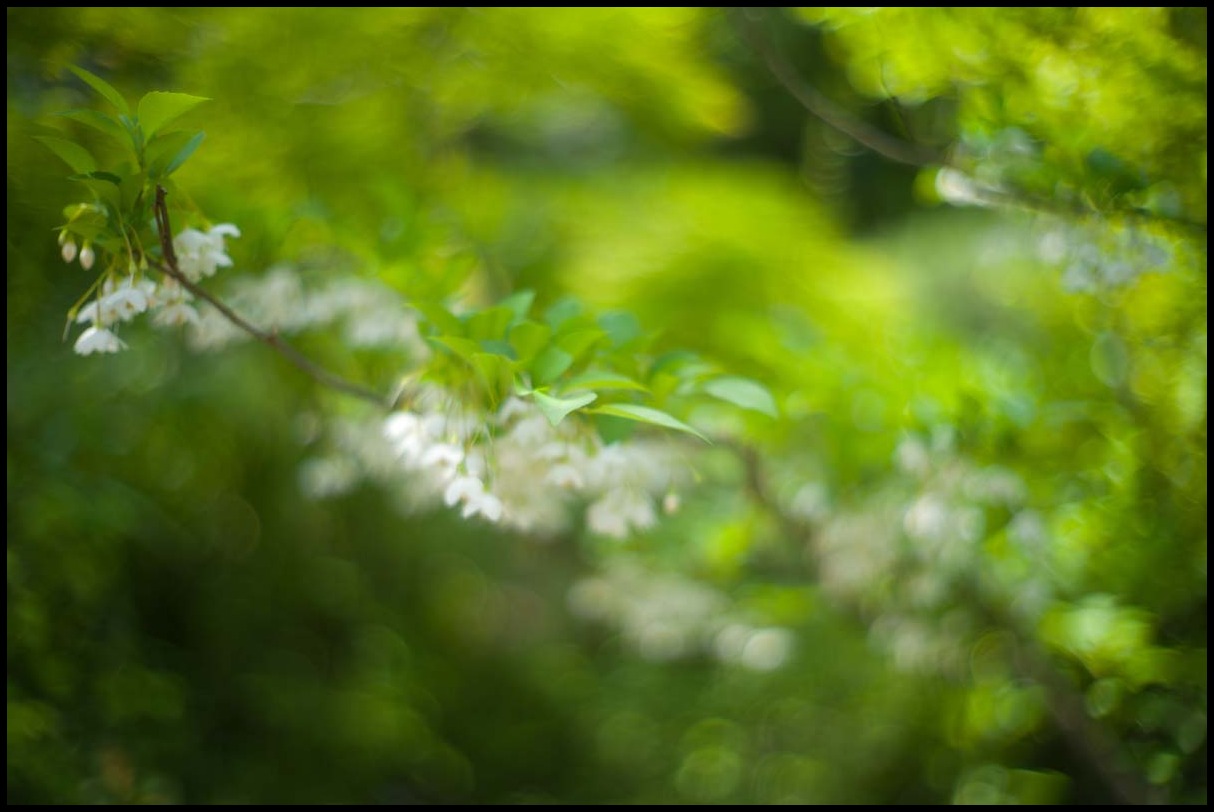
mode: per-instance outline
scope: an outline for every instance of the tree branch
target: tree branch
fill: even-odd
[[[798,74],[797,70],[781,55],[761,31],[750,9],[738,9],[736,15],[740,18],[742,35],[762,59],[770,72],[788,92],[809,112],[833,128],[845,134],[862,146],[894,162],[919,167],[938,165],[946,162],[944,153],[926,146],[902,140],[854,116],[828,98]]]
[[[154,264],[158,270],[175,280],[193,295],[205,301],[221,313],[231,323],[257,340],[271,347],[288,361],[321,384],[347,395],[361,399],[384,409],[391,409],[390,398],[358,384],[349,381],[319,366],[282,339],[276,332],[263,330],[250,323],[213,295],[192,281],[180,271],[172,244],[172,234],[166,200],[166,191],[158,185],[154,209],[164,262]]]

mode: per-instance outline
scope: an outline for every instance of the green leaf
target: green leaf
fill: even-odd
[[[558,336],[555,340],[556,344],[576,361],[591,350],[595,344],[605,338],[606,334],[603,330],[593,328],[577,330]]]
[[[456,316],[440,303],[423,300],[414,300],[411,305],[425,317],[432,327],[444,335],[455,335],[463,332],[463,325]]]
[[[635,380],[619,374],[606,371],[599,371],[591,370],[581,373],[570,380],[564,385],[570,388],[582,388],[598,390],[621,390],[648,391],[646,387]]]
[[[101,180],[109,183],[115,186],[121,186],[123,179],[114,173],[100,170],[95,170],[90,172],[77,174],[69,177],[70,180]]]
[[[496,406],[505,394],[511,390],[513,382],[513,365],[509,359],[501,355],[490,353],[478,353],[471,354],[471,363],[477,372],[489,395],[492,406]]]
[[[108,226],[108,219],[105,213],[97,207],[89,204],[74,204],[65,208],[64,215],[69,230],[83,238],[92,239],[102,232]]]
[[[84,124],[112,138],[124,146],[129,145],[129,135],[125,127],[115,118],[95,110],[84,109],[60,112],[59,116]]]
[[[655,375],[660,372],[681,376],[681,370],[689,366],[697,365],[701,363],[699,356],[692,352],[684,350],[678,350],[664,353],[656,359],[650,369],[650,376]]]
[[[534,385],[541,386],[553,381],[573,364],[574,360],[573,356],[558,347],[548,346],[534,358],[530,366]]]
[[[643,332],[640,323],[632,313],[622,311],[618,312],[605,313],[599,317],[598,323],[609,337],[613,347],[619,347],[633,341],[642,336]]]
[[[664,412],[648,407],[631,404],[606,404],[588,411],[597,414],[603,414],[672,429],[693,435],[705,441],[710,442],[707,437],[691,426]]]
[[[130,109],[125,99],[117,90],[104,80],[88,71],[75,66],[69,66],[69,70],[85,82],[123,114],[130,114]]]
[[[514,314],[516,321],[526,319],[535,298],[535,292],[531,290],[521,290],[507,297],[497,304],[498,307],[508,307]]]
[[[205,133],[200,131],[192,134],[188,132],[177,132],[159,135],[149,143],[146,153],[146,161],[150,178],[157,180],[168,176],[183,164],[204,140]]]
[[[35,136],[36,140],[40,141],[71,167],[75,173],[83,175],[95,170],[97,165],[92,155],[83,147],[71,141],[65,139],[47,136]]]
[[[473,356],[481,352],[481,346],[470,339],[453,336],[438,336],[429,338],[430,342],[437,344],[451,352],[455,356],[472,365]]]
[[[123,127],[125,128],[134,150],[138,154],[142,152],[145,142],[143,131],[137,119],[128,115],[120,115],[119,120]]]
[[[509,325],[514,318],[514,311],[507,307],[499,305],[469,314],[464,320],[467,335],[471,338],[477,340],[490,340],[503,338]]]
[[[509,333],[509,340],[514,349],[519,360],[525,363],[535,357],[548,342],[551,336],[551,329],[546,325],[533,321],[525,320],[513,326]]]
[[[591,392],[564,398],[557,398],[534,390],[529,395],[548,420],[552,426],[556,426],[569,414],[596,400],[597,395]]]
[[[582,308],[577,300],[570,298],[562,298],[548,309],[545,314],[545,322],[554,329],[558,329],[563,324],[581,314]]]
[[[707,394],[745,409],[760,412],[775,418],[779,415],[774,398],[766,388],[754,381],[739,377],[721,377],[709,381],[703,385],[703,389]]]
[[[165,125],[209,99],[188,94],[154,91],[145,95],[139,102],[137,115],[144,134],[145,139],[149,139]]]

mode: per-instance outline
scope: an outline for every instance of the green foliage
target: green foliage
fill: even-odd
[[[1206,799],[1206,90],[1204,9],[832,9],[761,13],[771,44],[850,117],[942,149],[948,165],[898,171],[797,106],[729,14],[714,9],[33,9],[8,13],[8,798],[11,803],[1204,803]],[[386,451],[377,411],[321,385],[258,344],[200,354],[178,335],[124,325],[125,353],[80,359],[54,340],[64,310],[74,317],[111,276],[154,274],[161,250],[151,208],[157,184],[167,187],[176,229],[213,218],[241,224],[232,266],[205,287],[328,368],[406,403],[437,386],[452,420],[524,400],[553,432],[635,441],[677,457],[690,470],[617,540],[572,520],[551,536],[416,506],[425,494]],[[417,343],[365,341],[369,304],[321,324],[304,294],[351,280],[377,285],[372,304],[405,303],[385,323],[416,328]],[[58,259],[67,238],[98,253],[94,285]],[[491,455],[513,453],[500,426],[485,421],[476,436]],[[589,517],[591,497],[573,495],[555,509]],[[270,290],[269,309],[252,311],[245,284]],[[553,465],[504,489],[538,490]]]

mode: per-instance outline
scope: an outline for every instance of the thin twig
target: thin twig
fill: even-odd
[[[778,52],[763,34],[747,9],[740,9],[738,15],[742,21],[742,33],[752,47],[760,56],[773,76],[807,111],[868,149],[892,161],[918,167],[938,165],[945,163],[945,155],[939,151],[923,145],[905,141],[853,116],[828,98],[798,74],[797,70]]]
[[[164,259],[164,263],[154,263],[155,268],[175,280],[191,293],[211,305],[235,326],[274,349],[287,360],[319,383],[340,392],[370,402],[381,408],[391,408],[389,398],[370,389],[349,381],[319,366],[282,339],[276,332],[263,330],[250,323],[213,295],[192,281],[180,271],[172,244],[171,230],[164,188],[158,185],[154,210]]]

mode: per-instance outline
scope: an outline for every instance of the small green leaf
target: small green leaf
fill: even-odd
[[[463,332],[463,326],[459,319],[440,303],[422,300],[414,300],[411,305],[425,317],[432,327],[444,335],[454,335]]]
[[[619,347],[629,343],[642,336],[643,332],[640,323],[632,313],[620,311],[602,314],[597,321],[599,325],[609,337],[613,347]]]
[[[140,101],[138,107],[138,117],[145,139],[149,139],[165,125],[209,99],[188,94],[154,91],[145,95]]]
[[[691,434],[705,441],[710,442],[707,437],[691,426],[664,412],[648,407],[631,404],[606,404],[588,411],[597,414],[604,414],[672,429]]]
[[[554,329],[559,329],[561,325],[581,314],[582,308],[577,300],[570,298],[563,298],[551,306],[545,313],[545,322]]]
[[[58,113],[59,116],[84,124],[110,137],[125,147],[129,142],[129,136],[126,129],[116,118],[91,109],[80,109]]]
[[[503,338],[509,325],[514,318],[514,311],[507,307],[498,305],[470,314],[464,318],[467,336],[476,340],[490,340]]]
[[[686,379],[700,375],[708,367],[694,352],[679,350],[666,353],[658,357],[651,366],[649,372],[650,378],[660,373],[671,375],[680,379]]]
[[[119,176],[110,172],[99,170],[95,170],[90,172],[77,174],[69,177],[70,180],[101,180],[112,184],[115,186],[121,186],[123,179]]]
[[[553,427],[557,425],[569,414],[596,400],[597,395],[591,392],[564,398],[553,397],[537,391],[533,391],[529,395]]]
[[[501,355],[489,353],[473,353],[470,359],[489,395],[492,406],[496,407],[504,395],[510,391],[513,383],[513,365],[509,359]]]
[[[721,377],[709,381],[703,385],[703,390],[708,394],[742,408],[763,413],[772,417],[778,417],[777,405],[770,392],[763,386],[749,379],[738,377]]]
[[[589,370],[578,375],[570,380],[564,385],[570,388],[582,388],[598,390],[621,390],[648,391],[645,386],[630,378],[619,374],[610,372]]]
[[[531,290],[521,290],[507,297],[497,304],[498,307],[507,307],[514,313],[515,321],[526,319],[535,298],[535,292]]]
[[[35,138],[49,148],[78,174],[83,175],[95,170],[97,165],[92,155],[83,147],[71,141],[65,139],[47,136],[35,136]]]
[[[574,362],[573,356],[558,347],[548,346],[534,358],[530,366],[533,378],[533,383],[538,386],[546,385],[555,379],[569,368]]]
[[[472,357],[482,351],[480,345],[470,339],[453,336],[435,336],[428,340],[448,350],[454,355],[467,363],[472,364]]]
[[[606,333],[602,330],[595,328],[578,330],[560,335],[554,340],[556,344],[576,361],[591,350],[597,343],[606,337]]]
[[[196,133],[177,132],[156,136],[148,146],[146,156],[149,174],[155,180],[169,176],[189,158],[201,143],[206,135],[200,131]]]
[[[549,341],[551,334],[551,329],[546,325],[533,321],[525,320],[512,327],[509,333],[509,340],[514,349],[519,360],[524,362],[531,361]]]
[[[484,352],[501,356],[511,360],[516,360],[516,354],[513,347],[508,342],[498,339],[491,340],[483,340],[479,342],[481,348]]]
[[[86,70],[75,66],[69,66],[69,70],[85,82],[123,114],[129,114],[130,108],[122,95],[106,81]]]

